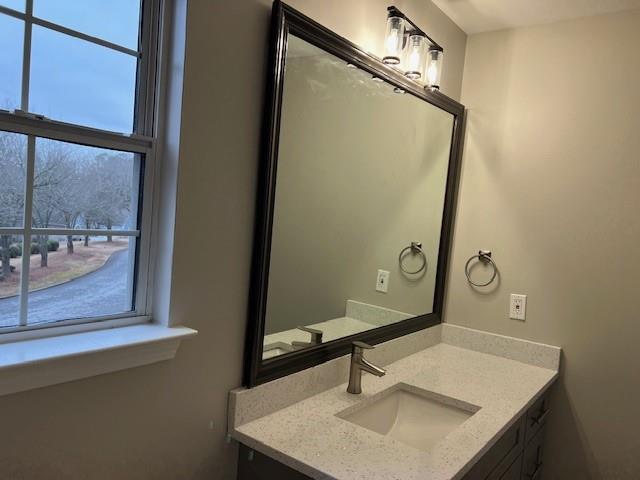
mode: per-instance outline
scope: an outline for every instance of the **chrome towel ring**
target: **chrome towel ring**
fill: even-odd
[[[427,265],[427,260],[426,255],[423,251],[421,242],[411,242],[411,244],[403,249],[401,251],[398,258],[400,268],[404,273],[412,275],[417,274],[421,272],[426,269]],[[405,269],[403,262],[406,255],[409,251],[414,254],[420,255],[422,258],[422,263],[420,267],[416,270],[412,271]]]
[[[497,268],[495,262],[491,259],[492,253],[491,251],[480,250],[478,254],[473,256],[468,259],[465,265],[465,274],[468,281],[471,285],[478,287],[482,287],[487,286],[492,283],[495,279],[497,275]],[[478,259],[478,260],[486,265],[489,264],[493,267],[493,274],[489,280],[485,283],[479,284],[472,281],[470,277],[470,270],[469,268],[470,264],[474,259]]]

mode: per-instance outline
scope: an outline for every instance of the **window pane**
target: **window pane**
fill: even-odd
[[[41,252],[48,245],[45,257],[39,252],[31,256],[29,279],[28,317],[29,324],[102,316],[127,312],[133,310],[133,282],[135,258],[135,238],[119,237],[91,237],[86,244],[84,236],[69,236],[34,236],[32,251]]]
[[[54,119],[96,128],[128,133],[133,132],[134,104],[135,99],[137,59],[133,56],[119,52],[41,27],[33,26],[29,111],[41,114]]]
[[[80,1],[60,0],[34,0],[34,16],[50,21],[74,30],[118,44],[134,50],[138,49],[138,37],[140,14],[140,0],[84,0]]]
[[[26,147],[27,141],[26,136],[7,132],[0,132],[0,227],[23,227],[23,221],[26,157]]]
[[[19,325],[19,313],[20,303],[19,299],[20,285],[21,258],[22,254],[22,236],[0,235],[0,328]]]
[[[24,12],[25,8],[25,0],[0,0],[0,5],[3,6],[22,12]]]
[[[140,156],[132,153],[78,145],[59,141],[37,138],[36,145],[35,174],[34,179],[33,228],[66,228],[132,230],[137,229]]]
[[[0,13],[0,109],[11,110],[16,108],[20,108],[21,98],[22,64],[24,33],[24,22]]]

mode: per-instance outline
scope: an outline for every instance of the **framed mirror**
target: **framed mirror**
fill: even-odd
[[[348,353],[355,339],[374,344],[438,324],[441,320],[464,125],[464,107],[440,92],[427,90],[332,32],[279,1],[274,6],[257,210],[256,229],[245,365],[245,385],[253,386]]]

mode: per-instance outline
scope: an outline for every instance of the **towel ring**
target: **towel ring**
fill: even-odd
[[[495,262],[491,259],[492,253],[491,251],[480,250],[478,254],[473,256],[468,259],[465,265],[465,274],[469,283],[474,286],[478,287],[482,287],[487,286],[492,283],[495,279],[497,275],[497,268]],[[480,284],[472,281],[470,277],[470,272],[469,265],[474,259],[478,259],[482,263],[491,265],[493,269],[493,274],[488,282]]]
[[[427,265],[427,260],[426,255],[423,250],[421,242],[411,242],[411,244],[403,249],[401,251],[398,258],[400,268],[404,273],[412,275],[417,274],[421,272],[426,269]],[[422,264],[417,270],[413,271],[408,270],[404,268],[403,262],[405,255],[407,251],[410,251],[414,254],[419,254],[422,258]]]

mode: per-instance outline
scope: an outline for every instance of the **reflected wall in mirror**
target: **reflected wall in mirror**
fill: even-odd
[[[394,86],[290,33],[288,37],[283,85],[271,241],[264,324],[263,359],[273,358],[283,354],[433,312],[447,179],[455,119],[454,115]]]

